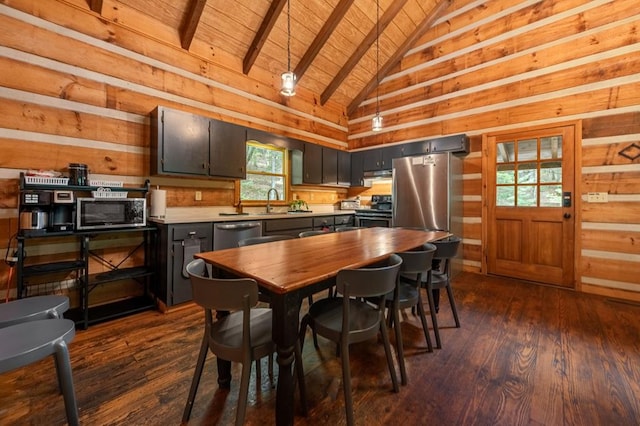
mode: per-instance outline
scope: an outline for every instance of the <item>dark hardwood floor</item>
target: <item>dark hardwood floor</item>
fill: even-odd
[[[351,362],[355,415],[358,424],[445,425],[638,425],[640,417],[640,306],[538,285],[463,272],[453,283],[462,326],[456,330],[444,292],[439,317],[444,348],[428,354],[418,321],[407,310],[403,327],[409,383],[396,394],[392,393],[382,347],[376,340],[353,346]],[[180,424],[201,337],[203,316],[196,306],[166,314],[148,312],[79,330],[70,348],[73,371],[81,422],[85,425],[175,425]],[[66,423],[62,398],[58,393],[52,358],[0,376],[0,425],[57,425]],[[320,337],[320,351],[315,350],[308,335],[303,353],[310,412],[303,418],[297,405],[296,425],[345,424],[340,365],[333,345]],[[231,391],[219,390],[216,382],[215,357],[209,356],[189,424],[234,424],[239,371],[235,365]],[[265,359],[257,390],[252,380],[246,424],[269,425],[274,423],[275,391],[268,379]]]

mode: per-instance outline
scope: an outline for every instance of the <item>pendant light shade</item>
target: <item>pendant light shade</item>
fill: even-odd
[[[290,10],[290,0],[288,0],[287,3],[287,71],[281,74],[281,89],[280,93],[284,96],[290,97],[296,94],[295,90],[295,86],[297,79],[296,75],[291,69],[291,56],[290,47],[291,33]]]
[[[379,38],[380,34],[379,27],[379,0],[376,0],[376,78],[377,82],[376,89],[376,113],[372,120],[372,131],[378,131],[382,130],[382,124],[383,118],[380,114],[379,109],[379,87],[380,83],[379,72]]]
[[[281,94],[285,96],[293,96],[296,94],[295,89],[296,79],[296,75],[292,71],[289,71],[282,73],[281,78],[282,79],[281,84]]]
[[[375,131],[380,131],[382,128],[383,117],[378,113],[380,112],[376,112],[376,114],[372,119],[372,130]]]

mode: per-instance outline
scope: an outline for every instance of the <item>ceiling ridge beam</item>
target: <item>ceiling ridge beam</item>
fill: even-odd
[[[377,36],[377,27],[375,24],[362,42],[325,89],[321,95],[321,105],[325,104],[357,64],[374,42]],[[379,26],[381,33],[390,24],[406,3],[409,0],[397,0],[392,3],[391,7],[385,11],[379,22]]]
[[[208,0],[190,0],[188,7],[188,12],[185,20],[182,26],[180,36],[182,49],[189,50],[191,44],[198,26],[201,20],[202,14]]]
[[[102,15],[103,4],[103,0],[88,0],[89,6],[92,11],[98,14]]]
[[[251,69],[271,31],[275,24],[287,1],[288,0],[273,0],[250,46],[243,60],[243,72],[246,76]]]
[[[432,10],[429,14],[416,28],[413,32],[403,43],[397,50],[378,71],[358,95],[352,100],[347,109],[348,117],[354,113],[361,103],[386,76],[391,69],[401,60],[412,45],[419,38],[430,28],[437,19],[439,19],[453,1],[454,0],[441,0]]]
[[[344,16],[355,0],[341,0],[335,8],[309,47],[294,70],[297,80],[299,81],[318,54],[335,29],[342,20]]]

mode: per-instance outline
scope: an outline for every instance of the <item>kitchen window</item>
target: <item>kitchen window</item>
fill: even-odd
[[[286,148],[281,148],[252,141],[247,142],[246,157],[246,179],[241,181],[240,188],[240,199],[243,201],[263,201],[267,200],[267,193],[271,188],[275,188],[279,195],[280,200],[287,200],[286,190],[287,174],[287,152]]]

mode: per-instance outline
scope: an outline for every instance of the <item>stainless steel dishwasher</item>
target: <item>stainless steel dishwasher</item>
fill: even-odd
[[[238,247],[238,241],[247,238],[262,236],[262,225],[261,221],[246,221],[242,222],[224,222],[214,223],[213,236],[213,250],[219,250]]]

